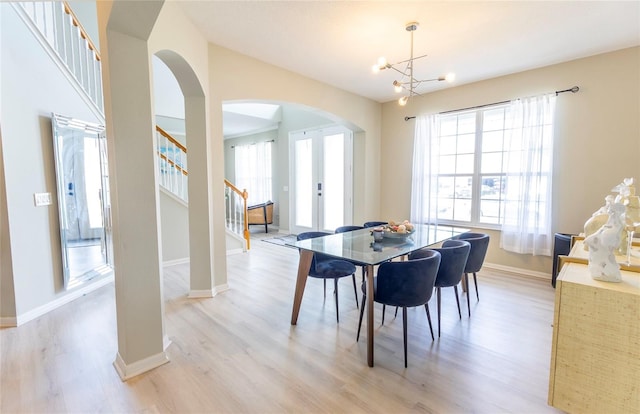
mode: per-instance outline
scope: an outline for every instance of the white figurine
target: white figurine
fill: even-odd
[[[594,233],[585,238],[584,242],[589,248],[589,263],[588,267],[593,279],[610,282],[621,282],[620,267],[616,260],[614,253],[620,245],[622,232],[625,225],[624,221],[625,205],[617,203],[613,203],[609,206],[608,213],[609,217],[607,223]]]

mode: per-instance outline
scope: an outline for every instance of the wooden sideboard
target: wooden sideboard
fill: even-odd
[[[640,413],[640,266],[624,266],[622,272],[623,281],[619,283],[600,282],[590,276],[581,240],[576,241],[569,256],[561,259],[561,270],[557,280],[556,290],[548,403],[552,406],[570,413]],[[627,259],[620,256],[620,262]]]

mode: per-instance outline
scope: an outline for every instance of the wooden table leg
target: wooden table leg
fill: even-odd
[[[374,365],[374,300],[373,302],[374,295],[373,282],[374,270],[372,265],[367,265],[366,270],[367,279],[366,282],[367,301],[366,305],[367,311],[367,354],[368,366],[373,367]]]
[[[291,324],[296,326],[299,312],[304,291],[314,252],[306,250],[301,250],[296,284],[292,314],[291,319]]]

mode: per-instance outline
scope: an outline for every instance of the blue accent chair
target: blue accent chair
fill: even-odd
[[[464,271],[466,285],[468,290],[470,289],[468,281],[468,274],[472,272],[477,299],[479,302],[479,298],[476,273],[481,270],[488,248],[490,240],[490,236],[488,234],[480,233],[463,233],[455,239],[467,241],[471,244],[471,248],[467,262]]]
[[[324,297],[326,300],[326,279],[334,279],[334,290],[336,310],[336,319],[339,324],[338,284],[338,279],[343,277],[352,276],[353,283],[356,302],[356,307],[358,307],[358,300],[355,276],[356,270],[355,265],[345,260],[336,259],[324,254],[314,253],[308,276],[311,277],[323,279],[324,285]],[[329,235],[332,233],[318,232],[305,232],[297,235],[297,241]]]
[[[471,247],[468,242],[459,240],[448,240],[443,242],[440,248],[430,249],[440,253],[441,257],[441,261],[435,282],[437,301],[438,323],[438,337],[440,337],[441,315],[441,288],[446,287],[453,287],[455,292],[456,299],[460,320],[461,314],[457,285],[461,282],[463,273]],[[427,254],[430,254],[429,249],[421,249],[409,255],[410,260],[420,258]],[[467,293],[467,301],[469,307],[469,296]]]
[[[437,273],[440,265],[440,256],[438,252],[425,250],[420,258],[414,260],[400,261],[391,261],[383,263],[379,266],[377,274],[373,281],[374,290],[373,295],[373,300],[378,303],[402,308],[403,324],[404,364],[407,368],[407,307],[414,307],[424,305],[433,341],[434,337],[428,302],[432,296]],[[360,315],[357,336],[359,338],[366,300],[366,284],[362,283],[363,297],[360,309]]]

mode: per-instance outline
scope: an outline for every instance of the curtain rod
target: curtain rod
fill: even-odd
[[[275,140],[271,139],[273,140],[259,141],[260,142],[264,142],[268,143],[271,142],[275,142]],[[247,145],[255,145],[258,143],[254,142],[249,144]],[[235,148],[236,145],[234,145],[229,148]]]
[[[444,114],[461,111],[465,110],[476,109],[496,105],[508,103],[511,101],[509,99],[504,101],[496,102],[480,105],[469,107],[451,110],[440,112],[437,114]],[[565,90],[555,91],[556,96],[560,95],[559,94],[568,92],[577,93],[579,89],[578,85],[573,87]],[[406,121],[417,118],[415,116],[407,116],[403,119]]]

